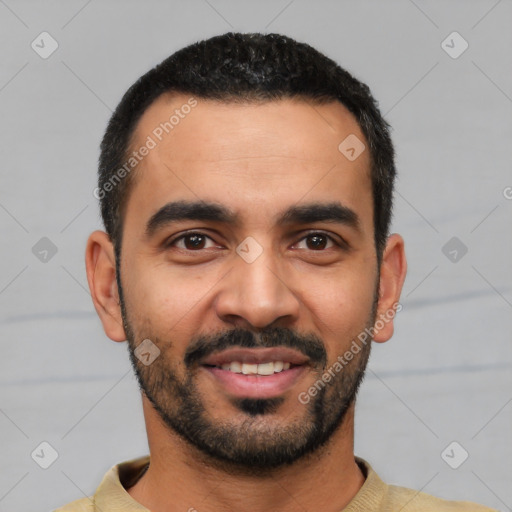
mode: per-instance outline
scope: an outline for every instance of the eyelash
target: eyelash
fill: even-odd
[[[314,235],[320,235],[326,237],[330,241],[336,246],[343,249],[347,249],[349,245],[344,242],[339,242],[333,237],[321,231],[310,231],[300,239],[299,242],[303,241],[305,239]],[[186,238],[193,235],[197,235],[208,238],[213,241],[211,237],[208,235],[199,231],[191,231],[180,235],[177,237],[168,241],[165,245],[166,248],[170,248],[177,242]],[[179,248],[183,250],[190,252],[199,252],[205,249],[189,250],[191,249]],[[323,252],[328,249],[315,250],[311,249],[312,252]]]

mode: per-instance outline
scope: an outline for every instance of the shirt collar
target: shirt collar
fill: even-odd
[[[132,498],[126,489],[135,484],[135,483],[145,470],[150,460],[149,456],[143,457],[124,462],[113,467],[107,472],[95,493],[94,497],[95,509],[99,512],[115,512],[119,511],[128,512],[149,512],[149,510]]]
[[[132,498],[126,489],[134,485],[147,468],[150,460],[149,455],[116,465],[107,472],[95,493],[94,498],[95,507],[98,512],[151,512]],[[354,512],[362,510],[378,510],[387,492],[388,487],[379,477],[367,461],[361,458],[354,457],[366,478],[365,482],[357,494],[341,512]]]

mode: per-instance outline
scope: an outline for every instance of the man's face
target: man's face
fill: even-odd
[[[247,467],[274,467],[291,462],[323,445],[341,423],[355,396],[369,353],[369,344],[305,405],[298,396],[308,390],[366,328],[373,325],[378,288],[378,271],[374,240],[369,151],[350,162],[337,148],[349,134],[366,140],[353,116],[339,103],[316,105],[289,100],[239,105],[200,100],[160,142],[153,131],[189,100],[189,96],[161,96],[143,115],[136,130],[133,148],[140,148],[150,135],[157,143],[140,164],[126,208],[120,266],[123,318],[132,358],[142,389],[166,425],[202,451],[218,459]],[[134,356],[134,349],[146,338],[159,348],[160,355],[148,366]]]

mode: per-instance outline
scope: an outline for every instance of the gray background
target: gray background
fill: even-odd
[[[111,112],[124,92],[140,75],[183,45],[230,30],[280,32],[315,46],[370,85],[393,129],[399,173],[393,229],[405,237],[409,266],[395,337],[389,343],[375,346],[367,378],[360,395],[356,419],[356,453],[370,461],[384,480],[448,498],[478,501],[505,511],[512,508],[512,351],[511,346],[512,268],[512,182],[510,146],[512,141],[511,6],[510,0],[454,1],[280,1],[236,2],[231,0],[149,1],[37,1],[0,0],[0,98],[1,134],[0,231],[2,242],[0,273],[1,367],[0,427],[0,511],[45,511],[94,491],[109,466],[148,452],[137,385],[130,369],[125,344],[115,344],[105,336],[89,296],[84,267],[84,249],[88,233],[101,226],[94,190],[99,142]],[[41,58],[30,46],[43,30],[49,32],[60,46],[48,59]],[[30,455],[45,440],[59,453],[49,469],[40,468]],[[470,46],[458,59],[447,54],[441,43],[456,30]],[[58,248],[42,262],[31,249],[44,236]],[[447,458],[440,455],[453,440],[459,443]],[[461,49],[462,40],[447,39],[452,52]],[[449,467],[462,461],[463,449],[470,455],[456,470]],[[453,236],[458,238],[457,246],[442,249]]]

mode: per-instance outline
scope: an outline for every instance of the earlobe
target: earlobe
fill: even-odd
[[[98,230],[91,233],[87,242],[85,258],[87,277],[91,295],[94,305],[107,336],[114,341],[126,341],[126,336],[123,325],[116,278],[116,265],[113,245],[107,233]]]
[[[388,239],[383,255],[380,269],[379,298],[377,313],[374,328],[375,328],[374,341],[379,342],[384,342],[390,339],[393,334],[394,328],[394,318],[396,314],[401,308],[399,301],[407,270],[407,265],[403,238],[397,234],[392,234]]]

